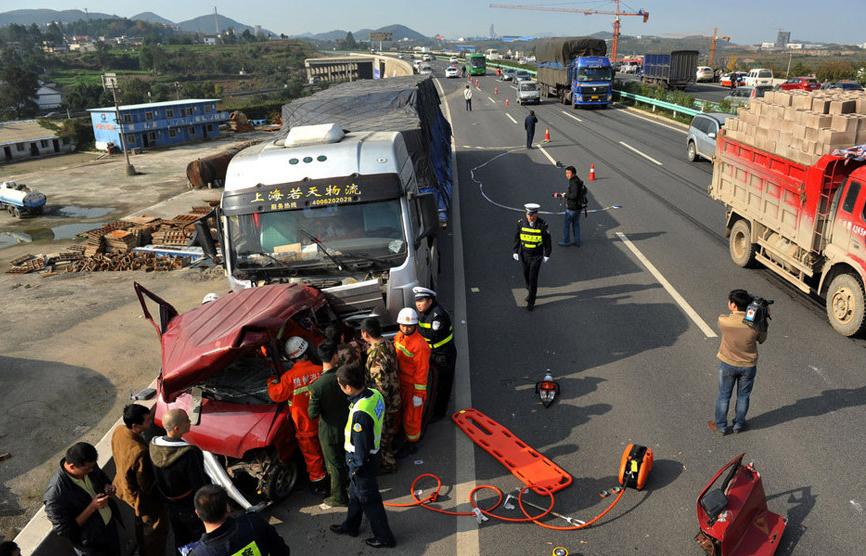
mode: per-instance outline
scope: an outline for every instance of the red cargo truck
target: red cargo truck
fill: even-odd
[[[842,155],[823,155],[813,166],[805,166],[788,159],[727,138],[723,133],[718,140],[710,196],[726,205],[730,256],[738,266],[747,267],[760,263],[778,274],[807,294],[815,294],[825,300],[828,319],[835,330],[847,337],[866,330],[864,314],[864,285],[866,278],[866,163],[862,150],[852,149]]]

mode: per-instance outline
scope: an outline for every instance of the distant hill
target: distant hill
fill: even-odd
[[[130,17],[128,19],[133,20],[143,21],[148,23],[161,24],[172,27],[176,26],[175,22],[167,19],[152,12],[143,12]]]
[[[216,34],[214,14],[207,14],[189,20],[178,22],[177,25],[178,29],[182,31],[206,34]],[[219,26],[219,32],[225,32],[228,28],[233,28],[235,33],[239,34],[246,30],[255,33],[255,27],[247,25],[222,15],[217,15]],[[271,31],[264,30],[267,34]]]
[[[430,41],[430,38],[406,26],[397,24],[392,24],[376,29],[363,28],[352,32],[356,41],[369,41],[370,32],[391,32],[395,41],[407,38],[412,41],[421,42]],[[305,33],[293,37],[317,41],[335,41],[344,39],[347,33],[345,30],[333,30],[328,32],[318,33]]]
[[[46,25],[54,21],[66,23],[82,20],[113,19],[119,19],[120,16],[96,12],[85,12],[81,10],[68,10],[34,9],[20,9],[0,13],[0,26],[4,26],[12,24],[27,25],[34,23],[38,25]]]

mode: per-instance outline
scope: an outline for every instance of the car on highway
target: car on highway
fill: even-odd
[[[636,74],[641,66],[638,62],[623,62],[617,71],[624,74]]]
[[[864,90],[863,86],[858,83],[854,81],[849,81],[841,81],[833,82],[825,84],[822,88],[825,89],[839,89],[855,91],[862,91]]]
[[[819,89],[820,85],[814,77],[803,76],[799,77],[795,77],[788,79],[782,83],[777,87],[781,90],[800,90],[811,91]]]
[[[716,144],[716,139],[727,118],[732,117],[734,114],[718,113],[702,113],[695,116],[690,124],[687,136],[687,160],[694,162],[701,158],[712,161],[715,152]]]
[[[743,86],[735,88],[730,94],[724,97],[723,101],[728,102],[732,107],[742,106],[749,103],[752,98],[760,98],[764,96],[767,91],[771,91],[775,88],[771,85],[760,85],[758,86]]]
[[[521,81],[517,83],[517,89],[516,96],[518,104],[540,104],[541,100],[540,90],[538,82],[533,80]]]
[[[323,292],[314,287],[300,284],[276,284],[240,290],[189,310],[181,314],[170,304],[136,282],[134,288],[145,317],[156,329],[161,347],[161,366],[156,384],[156,400],[153,411],[155,425],[162,426],[162,418],[169,409],[185,409],[193,425],[183,439],[203,450],[205,469],[214,483],[221,485],[244,510],[259,508],[288,496],[299,477],[295,432],[288,404],[271,401],[266,384],[272,377],[281,375],[288,365],[283,346],[290,336],[300,336],[314,346],[322,342],[325,327],[340,322]]]
[[[746,86],[769,85],[773,85],[773,74],[772,70],[764,68],[752,68],[748,73],[742,83]]]
[[[418,69],[418,73],[421,75],[432,75],[433,71],[431,65],[428,63],[421,63]]]
[[[715,74],[712,68],[708,66],[698,66],[696,72],[696,82],[713,82]]]
[[[460,74],[459,70],[456,66],[452,65],[452,66],[447,67],[445,71],[445,77],[448,78],[456,78],[460,76]]]
[[[719,85],[725,87],[740,86],[745,78],[747,72],[732,72],[724,74],[720,77]]]
[[[453,64],[457,64],[458,62],[458,58],[454,56],[453,56],[449,58],[449,63]]]
[[[533,79],[531,74],[525,70],[516,70],[513,75],[513,79],[515,82],[528,81]]]
[[[427,62],[433,61],[432,60],[432,56],[429,54],[424,54],[422,57],[422,61]]]
[[[503,81],[509,81],[513,80],[516,70],[511,68],[507,68],[502,71],[500,78]]]

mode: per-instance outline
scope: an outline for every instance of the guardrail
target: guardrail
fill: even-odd
[[[691,117],[701,113],[701,111],[672,103],[656,99],[619,90],[613,90],[614,94],[618,94],[620,98],[624,98],[651,105],[654,112],[656,108],[661,108],[672,111],[675,117],[679,112]]]

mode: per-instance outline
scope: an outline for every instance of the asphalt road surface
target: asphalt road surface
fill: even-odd
[[[712,165],[685,161],[685,132],[621,109],[577,110],[550,101],[533,108],[539,119],[536,146],[549,128],[552,141],[541,149],[526,150],[523,120],[528,109],[515,105],[512,87],[483,76],[474,92],[472,113],[463,110],[463,79],[440,79],[453,120],[460,191],[454,207],[459,212],[463,258],[455,269],[458,287],[465,281],[466,324],[456,324],[468,337],[468,364],[458,370],[471,379],[471,400],[461,399],[498,421],[573,475],[574,483],[556,495],[556,510],[587,521],[607,505],[598,492],[615,484],[621,452],[630,441],[653,447],[656,460],[647,490],[627,492],[618,506],[594,528],[577,532],[558,532],[527,524],[464,521],[460,548],[485,554],[549,554],[554,546],[564,546],[573,554],[697,554],[695,499],[716,470],[742,451],[761,473],[770,509],[788,518],[779,554],[861,554],[866,513],[866,452],[862,448],[862,424],[866,418],[866,340],[839,337],[827,323],[823,306],[799,294],[765,270],[741,270],[730,261],[723,232],[724,210],[706,195]],[[718,384],[716,318],[726,310],[726,292],[740,287],[775,301],[769,340],[762,347],[746,432],[724,437],[708,431]],[[540,202],[556,243],[562,230],[559,201],[550,195],[567,187],[559,163],[575,165],[583,179],[594,162],[599,180],[589,183],[590,209],[601,209],[581,220],[583,247],[554,247],[551,261],[542,267],[536,311],[526,312],[520,266],[510,258],[514,228],[524,202]],[[474,480],[510,491],[521,483],[482,449],[474,449]],[[548,370],[560,381],[561,395],[549,409],[541,407],[533,386]],[[418,514],[418,532],[451,527],[451,516]]]

